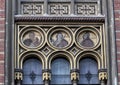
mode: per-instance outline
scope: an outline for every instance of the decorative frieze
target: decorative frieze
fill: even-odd
[[[70,4],[60,3],[54,3],[56,4],[53,3],[51,4],[49,4],[49,14],[52,15],[69,15],[70,13]]]
[[[77,3],[75,6],[76,10],[76,14],[79,15],[97,15],[98,12],[97,7],[97,3],[91,3],[85,2],[87,3]]]
[[[39,15],[43,14],[43,4],[41,3],[22,3],[21,6],[22,4],[22,8],[21,13],[27,15]]]
[[[46,5],[48,5],[47,10],[49,12],[46,12],[50,15],[55,15],[59,16],[64,15],[70,15],[72,13],[71,10],[72,9],[71,4],[70,2],[58,2],[60,3],[56,2],[51,2]],[[98,3],[96,2],[77,2],[79,3],[75,3],[74,7],[73,7],[75,11],[75,14],[78,15],[97,15],[99,13],[98,10],[99,12],[98,7]],[[26,15],[41,15],[45,14],[42,12],[47,9],[44,9],[45,7],[44,3],[40,2],[22,2],[21,5],[21,9],[20,7],[21,11],[21,14]]]

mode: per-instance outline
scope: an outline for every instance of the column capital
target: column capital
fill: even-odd
[[[22,80],[23,78],[23,74],[22,69],[15,69],[14,75],[16,76],[14,76],[15,80]]]
[[[51,80],[51,73],[49,72],[43,72],[43,78],[44,82],[46,80],[48,80],[46,81]]]
[[[79,73],[74,71],[75,72],[71,72],[71,79],[72,81],[76,81],[79,80]]]
[[[100,69],[99,72],[99,80],[102,81],[106,81],[108,78],[107,69]]]
[[[15,72],[15,80],[22,80],[23,78],[23,73],[21,72]]]

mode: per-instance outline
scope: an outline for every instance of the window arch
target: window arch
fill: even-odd
[[[70,75],[70,64],[66,59],[62,58],[57,58],[56,60],[55,58],[52,62],[51,69],[52,73],[52,77],[51,84],[57,84],[55,85],[60,84],[65,84],[63,85],[67,84],[71,84]]]
[[[80,71],[79,69],[80,77],[78,84],[79,82],[79,85],[99,85],[98,72],[98,65],[96,61],[97,60],[95,60],[92,58],[84,58],[80,60],[79,65]]]
[[[39,84],[43,84],[42,77],[42,64],[38,59],[34,58],[32,58],[25,60],[25,62],[23,64],[23,79],[22,84],[25,85],[29,84],[30,85],[37,84],[41,85]]]

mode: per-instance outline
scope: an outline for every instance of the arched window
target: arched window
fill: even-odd
[[[81,60],[80,61],[79,66],[80,70],[79,72],[80,74],[79,85],[99,85],[98,74],[98,65],[96,61],[92,58],[85,58]]]
[[[29,58],[31,59],[26,60],[23,65],[23,80],[22,84],[25,85],[31,85],[36,84],[34,85],[40,84],[38,85],[43,84],[42,77],[42,66],[41,62],[37,59],[33,58]]]
[[[56,84],[54,85],[61,84],[59,85],[63,84],[63,85],[67,84],[71,84],[70,75],[70,64],[66,59],[62,58],[58,58],[52,61],[52,70],[51,68],[52,72],[52,77],[51,84]]]

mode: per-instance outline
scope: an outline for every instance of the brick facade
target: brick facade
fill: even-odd
[[[114,8],[115,22],[115,26],[116,38],[116,42],[117,52],[117,56],[118,70],[118,76],[119,80],[118,78],[119,84],[120,85],[120,0],[114,0]]]
[[[0,85],[4,85],[4,61],[5,63],[4,58],[4,42],[5,28],[5,0],[0,0]]]

